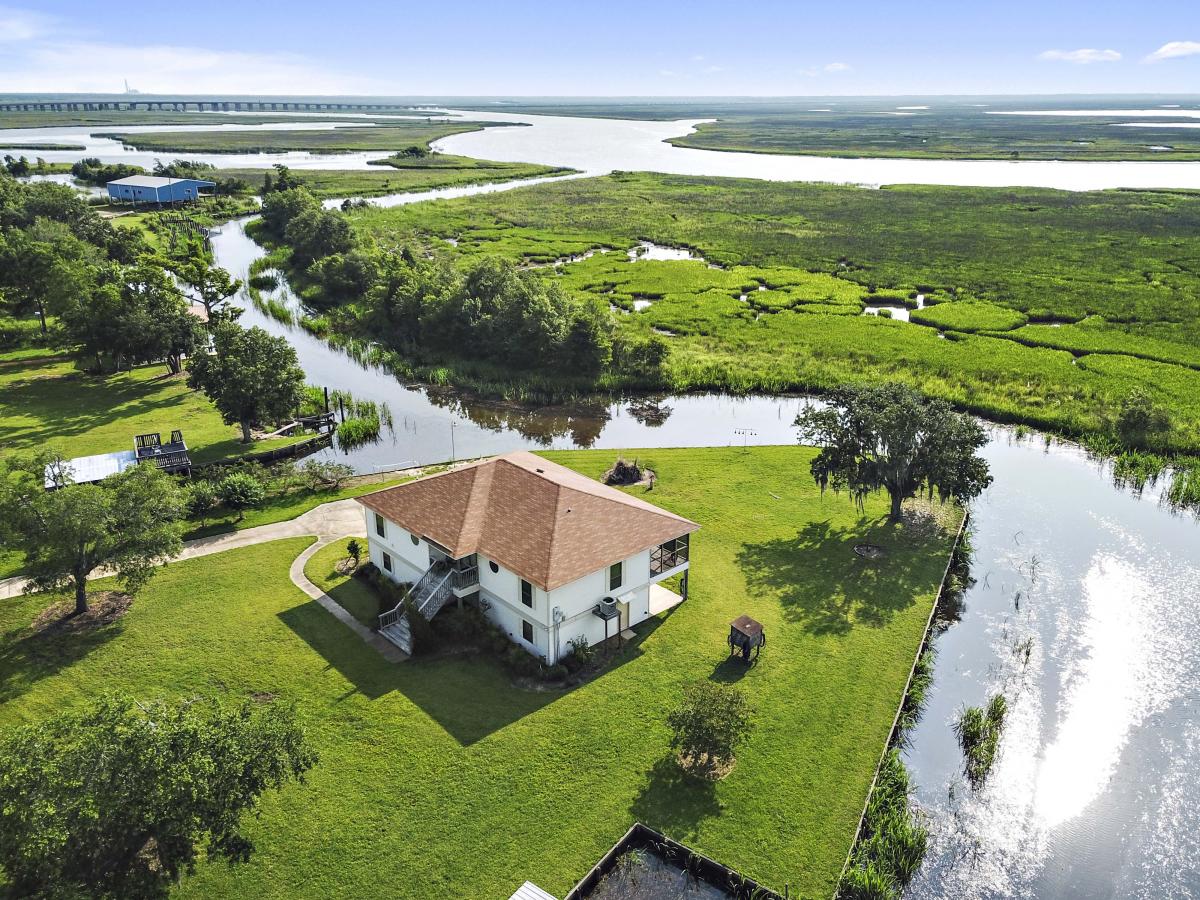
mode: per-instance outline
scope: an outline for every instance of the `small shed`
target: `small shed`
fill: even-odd
[[[765,634],[762,624],[747,615],[742,615],[731,623],[728,641],[731,654],[740,652],[743,658],[748,661],[752,651],[759,652],[766,642]]]
[[[200,179],[174,178],[137,175],[108,182],[107,188],[110,201],[115,203],[150,204],[162,205],[195,201],[201,196],[200,191],[215,188],[215,182]]]

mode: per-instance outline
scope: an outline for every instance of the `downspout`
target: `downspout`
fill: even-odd
[[[554,629],[554,659],[551,665],[558,664],[560,656],[560,628],[561,624],[565,619],[565,615],[561,607],[555,606],[552,611],[552,618]]]

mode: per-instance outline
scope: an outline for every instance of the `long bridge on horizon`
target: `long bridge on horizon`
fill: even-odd
[[[0,112],[43,111],[129,111],[134,110],[183,112],[188,111],[372,111],[406,109],[410,107],[394,103],[371,103],[336,101],[302,100],[291,101],[279,100],[234,100],[185,98],[175,99],[142,99],[126,98],[110,100],[74,100],[14,101],[0,102]]]

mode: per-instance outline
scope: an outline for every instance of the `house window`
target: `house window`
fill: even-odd
[[[499,568],[498,564],[494,561],[489,561],[489,567],[492,573],[499,573]]]
[[[393,565],[391,556],[386,552],[382,554],[382,562],[384,570],[388,572],[393,572]]]
[[[534,607],[533,596],[533,588],[530,583],[522,579],[521,582],[521,602],[526,606],[530,608]]]
[[[375,515],[375,528],[378,536],[382,537],[386,537],[386,528],[385,521],[381,514],[377,513]]]
[[[619,562],[610,566],[609,571],[609,591],[620,588],[623,580],[623,563]]]
[[[530,622],[522,620],[522,638],[528,643],[532,644],[534,640],[534,631],[533,626]]]

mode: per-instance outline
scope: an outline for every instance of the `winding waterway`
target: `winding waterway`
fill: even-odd
[[[440,151],[479,158],[570,167],[593,175],[619,170],[752,178],[780,181],[813,181],[874,186],[892,184],[924,184],[974,186],[1022,186],[1085,190],[1109,188],[1200,188],[1200,164],[1161,161],[1075,161],[836,158],[715,151],[673,146],[665,141],[690,133],[703,119],[662,121],[584,118],[480,111],[423,110],[421,116],[453,116],[480,122],[521,125],[513,128],[491,128],[445,137],[433,145]],[[84,151],[31,150],[30,154],[52,161],[71,161],[85,155],[151,167],[156,159],[182,156],[224,167],[268,168],[279,161],[297,168],[365,169],[385,151],[325,154],[307,152],[236,154],[143,152],[95,135],[105,133],[242,130],[324,130],[404,117],[374,116],[362,121],[316,121],[317,115],[308,120],[250,125],[235,122],[197,125],[79,126],[0,130],[0,146],[40,143],[84,146]],[[344,116],[329,114],[328,118],[342,120]]]
[[[1200,524],[1161,505],[1153,488],[1140,495],[1114,485],[1106,470],[1075,447],[1016,437],[1010,430],[996,428],[984,452],[997,481],[973,506],[975,579],[956,622],[936,638],[935,681],[924,716],[904,749],[921,806],[930,819],[932,847],[909,894],[922,898],[1036,898],[1200,897],[1200,600]],[[534,409],[471,399],[453,391],[404,386],[385,371],[365,367],[305,332],[268,318],[248,305],[242,321],[289,336],[311,381],[390,405],[395,433],[344,457],[362,471],[482,455],[522,447],[633,447],[791,443],[801,398],[700,395]],[[621,169],[867,184],[908,183],[1041,186],[1077,189],[1108,187],[1200,187],[1200,164],[821,159],[687,150],[662,143],[696,124],[468,113],[475,120],[526,122],[530,127],[487,130],[443,139],[438,149],[471,156],[572,166],[587,175]],[[951,725],[963,704],[978,704],[998,689],[1007,693],[1010,713],[998,763],[980,791],[966,786]],[[84,143],[88,151],[35,151],[51,161],[89,155],[144,164],[163,154],[138,154],[77,128],[28,130],[24,142]],[[373,154],[185,154],[225,166],[361,168]],[[212,238],[217,262],[241,278],[261,251],[234,221]],[[376,201],[389,205],[522,187],[512,183],[396,196]],[[12,131],[0,131],[0,143],[16,142]]]

